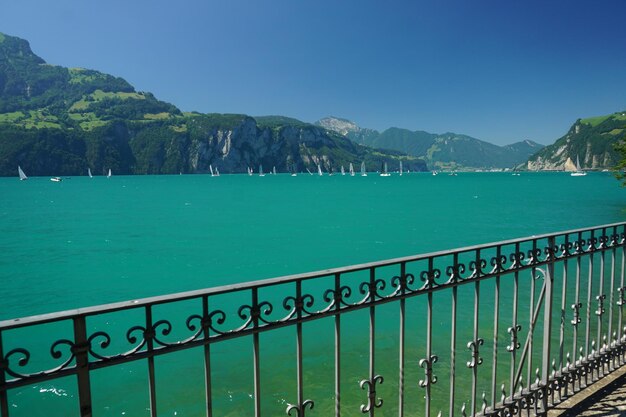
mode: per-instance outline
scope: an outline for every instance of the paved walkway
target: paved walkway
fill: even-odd
[[[584,416],[607,417],[626,417],[626,364],[612,374],[604,378],[588,388],[580,392],[562,403],[554,409],[549,412],[549,417],[563,417]]]

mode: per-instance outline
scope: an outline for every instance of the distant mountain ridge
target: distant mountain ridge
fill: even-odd
[[[438,169],[467,169],[510,168],[525,163],[529,157],[541,149],[543,145],[527,140],[504,146],[499,146],[465,135],[452,133],[436,134],[423,131],[412,131],[395,127],[389,128],[382,132],[371,129],[362,128],[348,120],[330,116],[319,120],[316,124],[339,133],[358,143],[378,148],[395,150],[424,159],[431,168]]]
[[[377,170],[384,161],[391,167],[403,161],[405,168],[415,171],[426,170],[425,161],[394,151],[381,151],[355,143],[332,131],[294,119],[280,116],[251,117],[247,115],[184,113],[175,106],[157,99],[150,93],[137,91],[125,80],[98,71],[50,65],[33,53],[27,41],[0,33],[0,176],[15,176],[18,164],[30,175],[85,175],[89,167],[94,174],[111,170],[118,174],[156,174],[207,173],[211,164],[223,173],[247,172],[250,167],[256,172],[262,164],[268,172],[273,166],[280,172],[314,170],[319,164],[325,172],[339,171],[341,165],[366,163],[367,170]]]
[[[531,157],[527,164],[527,168],[533,170],[554,170],[573,169],[578,158],[583,169],[609,169],[615,167],[620,159],[620,155],[615,149],[616,145],[626,140],[626,110],[608,115],[579,119],[573,124],[565,135],[560,138],[553,144],[546,147]]]

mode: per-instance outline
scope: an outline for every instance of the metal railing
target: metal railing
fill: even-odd
[[[438,414],[502,416],[517,415],[545,415],[552,406],[623,365],[626,359],[626,331],[624,327],[626,222],[469,247],[316,272],[5,321],[0,322],[0,409],[2,417],[14,415],[9,394],[45,381],[75,378],[77,389],[75,415],[92,416],[92,375],[98,370],[137,360],[147,364],[148,415],[157,416],[157,379],[155,357],[193,348],[202,350],[203,392],[205,416],[220,415],[213,389],[224,380],[215,381],[212,366],[222,359],[210,350],[219,342],[237,339],[250,340],[251,354],[252,405],[254,416],[260,417],[263,407],[260,333],[295,329],[295,396],[286,407],[286,414],[304,417],[321,398],[307,398],[304,393],[311,382],[304,373],[304,328],[320,319],[334,330],[334,347],[324,355],[334,359],[333,402],[334,416],[386,414],[384,406],[401,416]],[[366,312],[368,332],[368,373],[348,390],[363,393],[360,409],[344,405],[346,357],[341,350],[355,341],[345,340],[353,321],[349,315],[359,310]],[[34,347],[27,347],[23,334],[33,335],[47,326],[53,329],[47,357],[34,360],[44,342],[35,336]],[[107,317],[121,312],[131,316],[121,323],[123,336],[116,339]],[[180,324],[173,318],[160,318],[156,311],[163,306],[179,305]],[[377,347],[381,332],[395,339],[394,347],[384,347],[382,358]],[[386,379],[398,394],[384,399],[376,391]],[[377,368],[390,361],[399,367],[394,375],[379,375]],[[406,395],[410,387],[420,385],[422,395]],[[399,327],[390,330],[389,305],[395,311],[391,315]],[[423,370],[423,378],[411,379],[417,365]],[[384,316],[382,330],[376,325],[379,317]],[[419,335],[409,341],[408,330]],[[66,326],[57,335],[54,329]]]

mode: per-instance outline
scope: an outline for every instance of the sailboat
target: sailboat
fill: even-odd
[[[399,162],[400,167],[399,168],[399,175],[402,176],[403,174],[403,167],[401,159]]]
[[[264,177],[265,175],[263,171],[263,168],[261,164],[259,167],[259,176]]]
[[[573,176],[586,176],[587,174],[586,172],[582,170],[581,165],[580,167],[579,158],[577,154],[576,169],[576,171],[571,173],[570,175]]]
[[[93,178],[93,176],[89,167],[88,168],[88,176],[91,178]]]
[[[216,166],[215,171],[215,176],[220,176],[220,174],[218,169]]]
[[[520,174],[517,170],[517,168],[515,165],[513,168],[512,176],[520,176]]]
[[[24,172],[21,168],[22,167],[18,166],[18,171],[19,179],[22,180],[27,180],[28,178]]]
[[[273,175],[276,175],[276,170],[275,166],[273,166],[273,170],[272,171]]]
[[[110,178],[112,176],[112,172],[110,168],[108,171],[107,178]]]
[[[341,167],[341,175],[345,175],[345,172],[343,164]]]
[[[318,171],[318,175],[321,176],[323,175],[320,164],[317,165]]]
[[[215,174],[212,166],[211,163],[209,167],[211,176],[215,176]]]
[[[361,167],[361,176],[367,176],[367,174],[365,166],[365,162],[362,162]]]
[[[385,177],[389,177],[391,175],[388,171],[387,168],[387,164],[388,163],[384,162],[382,168],[382,172],[381,170],[380,176]]]
[[[248,175],[252,176],[253,172],[252,168],[248,167],[248,170],[247,168]]]
[[[354,170],[353,165],[351,162],[349,165],[349,172],[351,176],[354,176],[355,174]]]

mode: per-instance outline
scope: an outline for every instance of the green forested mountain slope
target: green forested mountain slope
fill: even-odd
[[[621,111],[613,114],[577,120],[570,128],[567,133],[553,144],[546,147],[531,157],[528,162],[528,169],[552,170],[573,169],[577,156],[583,169],[612,169],[618,162],[620,157],[614,147],[626,139],[626,111]]]
[[[249,166],[255,169],[262,163],[268,170],[274,165],[278,171],[314,169],[319,162],[325,171],[339,170],[339,165],[366,161],[369,170],[377,169],[384,160],[395,166],[402,158],[406,167],[413,170],[426,170],[423,160],[391,151],[385,152],[353,143],[341,135],[313,125],[281,116],[253,117],[242,115],[183,113],[174,105],[158,100],[150,93],[137,91],[123,79],[92,70],[67,68],[50,65],[33,53],[27,41],[0,33],[0,176],[16,175],[16,166],[20,164],[29,175],[84,175],[89,167],[95,173],[103,173],[110,169],[119,174],[207,173],[211,164],[223,173],[245,172]]]

